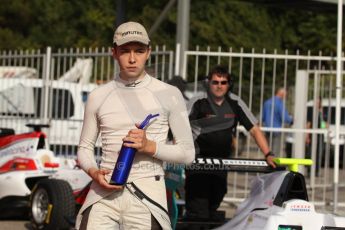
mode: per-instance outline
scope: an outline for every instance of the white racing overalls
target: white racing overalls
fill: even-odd
[[[161,229],[171,229],[171,224],[167,210],[167,206],[164,179],[161,176],[154,178],[150,177],[137,180],[138,181],[127,183],[123,190],[110,192],[110,194],[91,205],[83,205],[77,218],[77,224],[76,228],[82,230],[89,229],[87,230],[124,229],[157,229],[157,222]]]

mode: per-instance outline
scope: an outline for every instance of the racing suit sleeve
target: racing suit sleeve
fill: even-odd
[[[237,98],[237,102],[238,106],[237,109],[238,117],[240,124],[244,126],[248,131],[252,129],[254,125],[258,124],[258,122],[254,115],[252,113],[247,106],[243,101],[243,100],[238,97]]]
[[[169,111],[169,116],[168,120],[170,128],[174,137],[175,143],[174,145],[163,143],[160,142],[156,144],[156,152],[153,156],[158,159],[169,162],[174,163],[191,164],[194,160],[195,156],[195,152],[191,129],[189,122],[186,106],[183,97],[181,93],[177,88],[173,87],[172,93],[168,100],[165,101],[165,106]]]
[[[92,93],[90,93],[85,108],[83,125],[78,148],[77,157],[81,168],[87,173],[90,168],[98,168],[94,155],[94,149],[97,138],[99,134],[99,130],[96,111],[97,110],[96,101],[98,101],[94,98]]]

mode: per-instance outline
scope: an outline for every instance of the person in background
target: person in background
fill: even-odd
[[[185,101],[188,101],[189,98],[185,95],[185,92],[187,88],[187,83],[181,76],[177,75],[175,75],[175,76],[168,80],[167,83],[174,86],[178,88],[182,94],[183,98],[184,96]]]
[[[269,165],[275,167],[273,154],[269,148],[265,136],[259,127],[256,119],[242,100],[230,91],[232,81],[231,76],[226,68],[219,66],[215,66],[209,73],[207,77],[207,84],[208,88],[206,98],[199,99],[193,105],[189,117],[191,123],[194,141],[197,157],[228,158],[232,156],[232,138],[236,128],[239,123],[247,129],[255,140]],[[223,218],[217,210],[221,203],[227,191],[227,172],[223,171],[215,171],[199,172],[192,169],[186,169],[185,193],[186,197],[186,219],[195,220],[220,220]]]
[[[262,118],[264,127],[275,128],[282,128],[284,124],[292,125],[294,119],[289,114],[284,104],[284,100],[287,96],[287,92],[285,88],[281,87],[276,89],[274,96],[266,100],[263,105],[263,116]],[[268,131],[265,133],[268,142],[270,143],[270,147],[274,153],[279,153],[281,156],[281,139],[282,137],[281,132],[274,131]]]
[[[318,98],[315,103],[316,115],[315,117],[316,121],[316,126],[312,125],[314,124],[314,107],[308,107],[307,112],[307,121],[306,128],[309,129],[317,128],[318,129],[324,129],[328,126],[326,122],[327,118],[323,112],[322,103],[322,99]],[[316,146],[315,167],[315,172],[316,176],[319,176],[320,167],[321,163],[321,158],[324,151],[324,135],[322,134],[315,134],[316,135]],[[312,143],[313,138],[312,137],[314,134],[308,133],[306,135],[306,158],[312,158],[312,151],[313,141]],[[310,169],[309,166],[308,169]]]
[[[85,201],[79,212],[76,223],[76,229],[100,230],[107,229],[172,229],[167,210],[166,192],[164,178],[163,161],[174,163],[189,164],[193,162],[195,154],[191,130],[183,97],[179,89],[150,76],[145,70],[145,65],[151,53],[150,40],[145,29],[141,24],[134,22],[127,22],[120,25],[115,31],[113,39],[113,55],[120,67],[120,73],[115,76],[113,80],[101,86],[90,93],[86,105],[83,124],[78,151],[78,160],[81,167],[92,179],[92,183]],[[110,178],[120,151],[122,144],[137,150],[127,183],[123,185],[114,185],[110,183]],[[94,156],[95,142],[100,134],[102,144],[102,155],[98,166]],[[159,114],[159,116],[152,120],[145,129],[138,129],[140,123],[149,114]],[[167,135],[170,128],[177,143],[173,145],[166,143]]]

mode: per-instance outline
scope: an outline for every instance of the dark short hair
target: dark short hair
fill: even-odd
[[[182,92],[184,92],[186,90],[187,86],[186,87],[187,82],[180,76],[179,75],[175,75],[175,76],[167,81],[167,83],[176,87]]]
[[[118,46],[117,45],[116,43],[113,43],[113,47],[114,49]],[[149,44],[147,46],[149,49],[151,45],[149,41]],[[139,41],[139,43],[140,43],[140,42]],[[145,45],[145,44],[144,43],[144,45]]]
[[[281,90],[285,90],[287,93],[287,88],[282,86],[278,86],[275,90],[275,95]]]
[[[231,77],[230,73],[229,73],[227,68],[223,66],[218,65],[216,66],[211,70],[207,76],[207,79],[210,80],[211,80],[213,75],[217,75],[219,76],[226,77],[229,83],[231,81]]]

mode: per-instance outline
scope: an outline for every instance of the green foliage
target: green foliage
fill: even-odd
[[[195,7],[198,8],[191,13],[191,37],[198,38],[190,42],[195,45],[209,45],[213,47],[221,46],[226,47],[232,47],[238,50],[242,47],[249,49],[253,47],[260,49],[273,47],[277,47],[278,44],[272,31],[274,27],[270,22],[270,20],[265,9],[260,7],[252,7],[252,4],[248,3],[243,3],[235,1],[215,1],[211,9],[208,1],[202,1]],[[207,13],[201,9],[208,9]]]
[[[1,5],[5,6],[0,8],[0,41],[0,49],[37,48],[43,48],[49,45],[56,48],[60,47],[87,46],[96,46],[109,45],[112,41],[113,27],[115,20],[115,2],[106,0],[91,1],[93,0],[77,0],[73,1],[65,0],[35,0],[31,1],[19,0],[3,0]]]
[[[265,48],[267,53],[273,53],[275,48],[279,52],[285,52],[286,48],[291,54],[299,50],[302,54],[310,50],[316,55],[321,49],[324,55],[334,54],[336,49],[336,11],[316,11],[294,6],[283,4],[279,1],[274,1],[269,4],[262,4],[266,1],[257,1],[219,0],[215,1],[203,0],[191,0],[190,23],[190,39],[189,46],[192,50],[197,45],[204,48],[210,46],[213,50],[220,46],[225,51],[232,47],[234,51],[239,51],[243,47],[246,52],[250,52],[251,48],[255,48],[256,52],[261,52]],[[49,45],[54,48],[73,47],[107,47],[111,45],[116,17],[116,1],[112,0],[24,0],[2,0],[0,11],[0,50],[42,48]],[[127,0],[126,11],[127,19],[141,22],[149,29],[158,18],[168,1],[156,0]],[[151,37],[153,44],[166,45],[168,49],[175,49],[177,10],[177,3],[169,12],[167,16],[158,29]],[[308,5],[315,4],[310,0]]]

